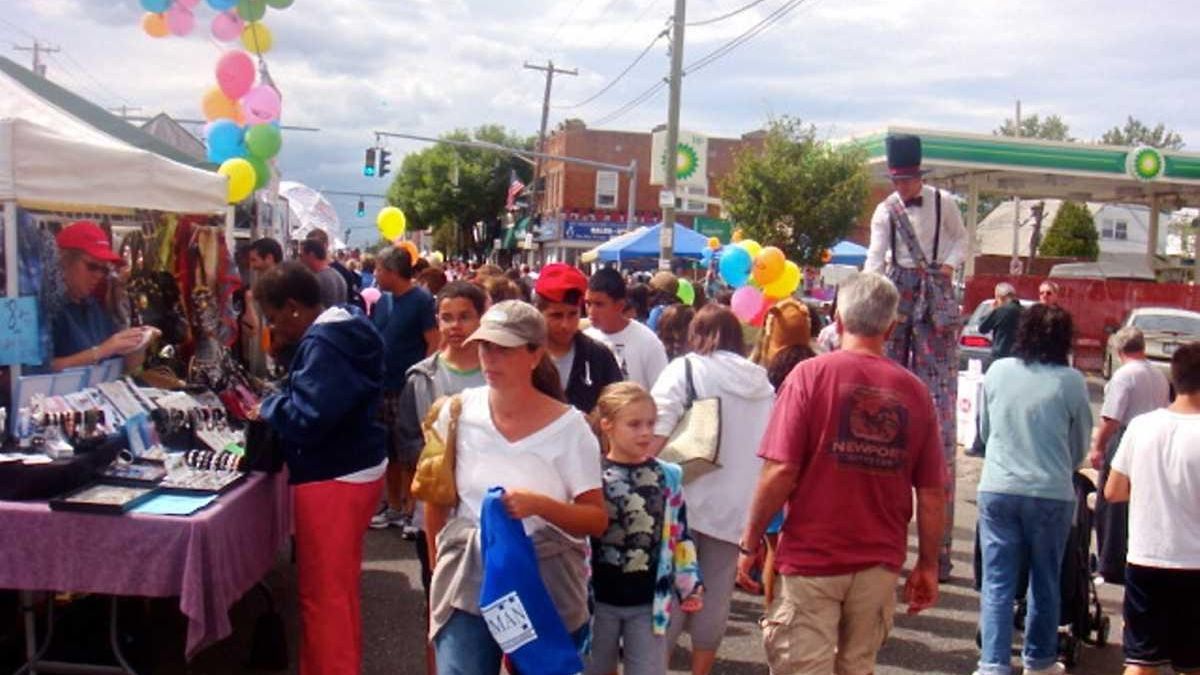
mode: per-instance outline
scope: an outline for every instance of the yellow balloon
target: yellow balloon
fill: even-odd
[[[253,166],[246,160],[242,158],[232,158],[223,162],[217,172],[228,179],[228,203],[233,204],[241,202],[253,192],[257,179],[256,172]]]
[[[156,38],[166,37],[170,32],[164,13],[148,13],[143,16],[142,23],[142,27],[145,33],[150,36]]]
[[[391,241],[403,235],[406,229],[406,219],[405,215],[399,208],[392,206],[382,208],[376,217],[377,227],[380,233],[386,240]]]
[[[758,257],[761,252],[763,247],[757,242],[754,240],[744,239],[737,244],[745,249],[750,255],[752,260]]]
[[[270,30],[262,22],[253,22],[247,24],[242,31],[241,40],[244,47],[252,53],[261,54],[267,53],[272,48],[273,40]]]
[[[774,299],[780,299],[788,297],[798,288],[801,280],[801,271],[797,264],[791,261],[787,261],[784,266],[784,270],[775,281],[763,287],[763,292],[766,297]]]

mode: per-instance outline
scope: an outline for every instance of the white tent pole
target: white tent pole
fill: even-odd
[[[1158,252],[1158,244],[1160,221],[1160,196],[1156,193],[1152,193],[1150,201],[1150,209],[1147,244],[1147,255],[1152,269],[1156,270],[1155,257]]]
[[[224,234],[227,246],[231,252],[234,247],[234,231],[236,208],[232,204],[226,207],[225,217]]]
[[[964,271],[964,278],[974,277],[977,242],[978,210],[979,193],[977,175],[972,173],[968,177],[968,213],[967,230],[968,236],[966,257]]]
[[[16,298],[19,294],[19,280],[17,204],[16,199],[5,201],[3,205],[4,221],[4,258],[6,274],[6,284],[5,295],[10,298]],[[10,422],[9,428],[16,429],[17,397],[18,382],[21,375],[21,367],[18,363],[10,366],[10,400],[12,404],[8,418]],[[0,428],[0,436],[4,435],[4,430]]]

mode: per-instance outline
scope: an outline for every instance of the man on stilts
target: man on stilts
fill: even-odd
[[[967,250],[967,236],[955,198],[923,183],[921,165],[922,153],[920,137],[907,134],[889,134],[886,140],[888,172],[896,190],[876,207],[871,222],[871,235],[865,270],[885,273],[900,290],[899,321],[887,345],[887,355],[919,377],[929,387],[938,416],[946,468],[946,523],[939,567],[939,581],[949,580],[951,565],[950,555],[954,517],[956,450],[956,411],[958,364],[957,341],[961,321],[953,283],[955,271],[964,261]]]

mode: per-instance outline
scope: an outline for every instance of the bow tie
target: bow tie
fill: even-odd
[[[906,200],[905,199],[903,203],[906,208],[917,207],[921,207],[923,204],[923,196],[916,196],[916,197]]]

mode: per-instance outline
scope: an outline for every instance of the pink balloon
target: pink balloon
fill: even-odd
[[[736,290],[731,300],[731,310],[742,322],[751,322],[759,312],[763,304],[763,295],[759,289],[746,285]]]
[[[268,123],[274,121],[279,117],[281,106],[281,99],[279,93],[272,87],[265,85],[260,85],[251,89],[241,99],[242,107],[246,117],[246,125]]]
[[[224,54],[218,62],[216,69],[216,79],[221,90],[230,100],[236,100],[246,95],[251,88],[255,78],[255,69],[254,62],[248,54],[242,51],[231,51]]]
[[[227,42],[235,40],[239,38],[244,28],[244,22],[236,12],[231,11],[216,14],[211,23],[211,32],[214,38],[223,42]]]
[[[379,300],[381,296],[381,292],[380,289],[373,287],[368,287],[370,288],[363,289],[360,294],[364,302],[367,306],[369,308]]]
[[[199,4],[200,0],[175,0],[175,4],[180,5],[191,9]]]
[[[177,36],[185,36],[191,33],[195,25],[195,20],[193,12],[181,3],[174,3],[166,13],[166,19],[168,27],[171,33]]]

